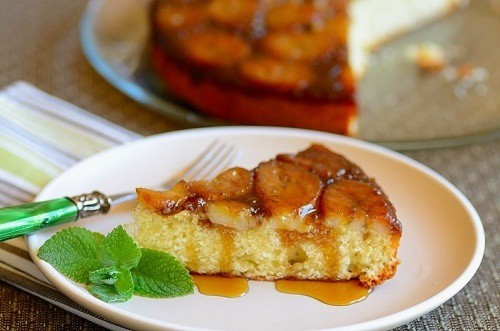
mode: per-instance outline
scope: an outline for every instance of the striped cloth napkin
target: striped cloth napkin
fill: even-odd
[[[0,90],[0,207],[30,202],[50,180],[80,160],[105,149],[140,138],[141,136],[105,120],[84,110],[44,92],[25,82],[20,81]],[[109,329],[120,330],[124,329],[93,314],[73,302],[52,286],[32,262],[23,238],[17,238],[4,242],[0,242],[0,280],[22,289],[68,311]]]

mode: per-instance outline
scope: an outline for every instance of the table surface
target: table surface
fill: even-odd
[[[136,132],[145,135],[180,129],[180,125],[136,103],[115,89],[96,73],[86,60],[81,50],[78,26],[87,1],[47,0],[43,1],[33,0],[2,0],[0,4],[0,88],[18,80],[24,80],[50,93]],[[495,252],[500,252],[499,200],[500,175],[500,141],[489,142],[453,148],[404,152],[408,156],[430,167],[445,177],[463,192],[476,208],[483,222],[486,234],[486,251],[480,268],[469,284],[455,296],[437,309],[397,330],[458,330],[500,330],[499,305],[499,260]],[[54,330],[101,330],[102,328],[9,285],[0,280],[0,330],[31,330],[35,329]]]

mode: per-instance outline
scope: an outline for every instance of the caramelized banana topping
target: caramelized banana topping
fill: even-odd
[[[168,191],[162,192],[138,188],[139,201],[160,213],[167,214],[174,214],[184,210],[200,210],[210,223],[240,230],[252,229],[264,223],[274,228],[305,233],[335,227],[341,222],[370,220],[369,224],[359,224],[368,227],[372,222],[390,232],[401,232],[401,225],[397,219],[394,208],[380,187],[357,166],[342,156],[332,152],[323,146],[315,144],[307,149],[294,155],[279,155],[276,159],[262,163],[252,171],[241,168],[232,168],[225,171],[214,179],[206,181],[180,182]]]

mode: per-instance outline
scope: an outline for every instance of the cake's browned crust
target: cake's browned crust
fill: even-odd
[[[259,95],[259,93],[245,92],[244,90],[225,85],[218,84],[210,80],[198,79],[177,65],[158,47],[153,45],[152,52],[152,62],[158,73],[170,91],[180,99],[189,103],[206,114],[217,118],[240,124],[282,126],[313,129],[349,135],[353,134],[356,129],[357,122],[357,112],[355,104],[351,101],[339,102],[304,100],[273,95],[268,93]]]
[[[393,276],[398,265],[397,252],[402,229],[393,206],[378,184],[364,173],[362,169],[341,155],[332,152],[321,145],[313,145],[307,149],[294,155],[278,155],[275,159],[261,163],[256,169],[231,168],[210,181],[180,182],[170,190],[162,192],[141,188],[137,189],[140,206],[148,208],[155,213],[166,217],[184,212],[195,215],[199,225],[223,237],[223,245],[220,262],[210,273],[241,275],[255,279],[297,278],[335,280],[357,277],[363,285],[370,287],[379,284]],[[234,258],[236,238],[242,233],[252,238],[251,233],[260,229],[270,229],[278,234],[279,245],[287,252],[290,266],[278,273],[233,270],[229,261]],[[297,264],[305,262],[304,247],[311,245],[319,250],[322,272],[308,274],[308,269],[296,273]],[[373,260],[374,266],[366,265],[370,260],[362,256],[366,247],[368,255],[376,251],[378,255]],[[193,272],[199,272],[197,264],[186,258],[188,266]],[[355,254],[348,250],[358,250],[357,245],[366,245]],[[344,256],[350,256],[351,262],[346,262]]]
[[[347,26],[346,6],[344,1],[310,2],[290,2],[277,3],[253,0],[238,1],[215,0],[209,1],[157,1],[152,10],[153,32],[151,56],[153,66],[168,89],[172,94],[205,114],[233,122],[245,124],[273,125],[308,128],[345,134],[354,134],[357,126],[357,112],[354,100],[354,80],[347,62],[346,46]]]

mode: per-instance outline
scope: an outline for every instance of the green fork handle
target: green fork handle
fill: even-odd
[[[69,222],[74,221],[78,218],[78,209],[76,204],[69,198],[61,198],[47,201],[30,203],[21,205],[3,208],[0,209],[0,242],[6,240],[29,234],[49,226],[53,226]]]
[[[93,192],[74,197],[65,197],[46,201],[36,202],[15,206],[0,208],[0,242],[17,237],[29,234],[44,228],[58,225],[74,221],[81,218],[107,213],[110,208],[110,199],[100,192]]]

